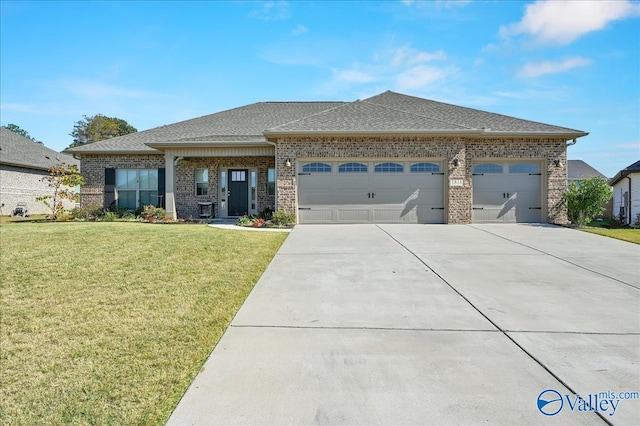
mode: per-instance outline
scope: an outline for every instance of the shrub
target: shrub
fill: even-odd
[[[91,206],[83,207],[76,207],[70,211],[70,216],[72,219],[93,221],[104,216],[104,210],[101,205],[96,204]]]
[[[599,177],[592,177],[569,183],[568,191],[564,195],[567,205],[569,220],[573,223],[582,226],[588,223],[605,210],[605,205],[610,199],[612,194],[612,190],[606,179]]]
[[[167,216],[166,210],[160,207],[156,207],[152,205],[147,205],[142,212],[142,218],[147,221],[150,222],[163,221]]]
[[[266,207],[266,208],[262,210],[259,214],[259,218],[263,219],[266,221],[270,220],[272,219],[273,211],[270,207]]]
[[[254,219],[253,217],[245,215],[237,219],[236,224],[238,226],[252,226]]]
[[[279,227],[283,227],[291,224],[295,224],[296,218],[295,213],[288,213],[283,210],[279,210],[273,213],[271,221],[272,225]]]

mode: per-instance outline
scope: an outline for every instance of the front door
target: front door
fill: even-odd
[[[229,175],[229,187],[227,196],[228,198],[228,216],[240,216],[248,214],[248,169],[237,170],[231,169],[228,171]]]

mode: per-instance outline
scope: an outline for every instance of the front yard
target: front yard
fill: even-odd
[[[586,232],[597,234],[630,242],[640,244],[640,229],[623,228],[617,229],[598,228],[594,227],[590,227],[582,229]]]
[[[156,225],[137,223],[22,223],[3,223],[0,227],[1,256],[0,321],[0,385],[1,397],[0,424],[164,424],[171,412],[286,236],[278,233],[224,231],[200,225]]]

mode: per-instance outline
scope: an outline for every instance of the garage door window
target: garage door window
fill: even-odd
[[[302,172],[307,173],[312,173],[310,172],[319,173],[331,173],[332,169],[330,164],[329,164],[317,162],[313,163],[305,164],[302,169]]]
[[[438,164],[427,162],[424,162],[420,163],[416,163],[411,165],[410,170],[411,173],[436,173],[440,172],[440,167]]]
[[[503,173],[503,167],[501,164],[489,163],[480,163],[474,166],[474,168],[473,173],[480,174],[499,173]]]
[[[403,173],[404,171],[404,166],[401,164],[389,162],[385,162],[387,163],[382,163],[375,165],[374,172],[377,173]]]
[[[509,169],[509,173],[514,173],[535,174],[539,173],[539,169],[538,164],[534,163],[516,163],[514,164],[510,164]]]
[[[339,167],[339,173],[367,173],[368,169],[366,164],[351,162],[353,163],[349,163],[341,164]]]

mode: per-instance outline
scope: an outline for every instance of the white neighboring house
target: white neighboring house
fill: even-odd
[[[620,218],[623,225],[633,224],[639,221],[640,207],[640,161],[637,161],[617,173],[609,182],[614,191],[613,200],[613,212],[614,216]]]
[[[52,166],[64,163],[80,167],[80,162],[71,156],[57,152],[0,126],[0,215],[9,215],[19,202],[26,203],[29,214],[45,214],[51,211],[41,202],[36,201],[36,197],[53,194],[52,189],[41,179],[49,175],[49,170]],[[75,203],[65,202],[65,208],[73,208]]]

